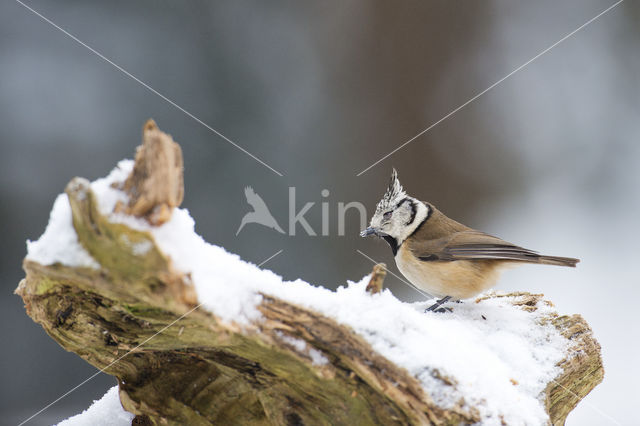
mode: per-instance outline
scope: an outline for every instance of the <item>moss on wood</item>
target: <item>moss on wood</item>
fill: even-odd
[[[214,315],[198,307],[195,293],[188,277],[173,268],[170,260],[156,245],[151,234],[108,221],[98,210],[95,197],[85,179],[75,178],[67,186],[74,226],[81,244],[101,266],[100,270],[59,265],[43,265],[25,259],[26,278],[21,281],[16,291],[23,299],[28,313],[61,346],[118,379],[121,401],[125,409],[135,414],[134,424],[178,425],[253,424],[315,425],[320,424],[421,424],[454,425],[479,422],[477,411],[456,406],[446,409],[437,405],[415,378],[374,351],[370,345],[348,327],[320,314],[266,295],[259,307],[264,320],[244,328],[219,321]],[[568,317],[554,315],[547,317],[573,344],[570,355],[560,365],[564,371],[547,388],[543,396],[553,424],[561,424],[577,402],[602,380],[603,372],[599,346],[585,321],[578,315]],[[181,200],[181,156],[174,146],[165,141],[138,152],[136,163],[151,164],[145,156],[154,156],[153,146],[170,151],[159,164],[172,164],[174,168],[168,175],[180,180],[164,196],[160,188],[148,189],[165,181],[148,175],[154,170],[148,167],[136,167],[140,174],[129,180],[129,190],[136,191],[138,213],[153,215],[157,210],[141,201],[144,196],[140,191],[152,191],[156,201],[173,206]],[[541,296],[519,293],[513,302],[524,310],[535,310]],[[321,365],[314,364],[308,348],[321,352],[328,362]],[[164,134],[148,123],[145,128],[153,140],[162,139]],[[306,342],[307,351],[290,344],[290,337]],[[455,380],[436,375],[442,386],[455,386]],[[380,271],[371,290],[382,288]],[[166,210],[159,216],[147,220],[166,220]]]

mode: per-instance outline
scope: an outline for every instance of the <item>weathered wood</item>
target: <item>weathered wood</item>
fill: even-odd
[[[369,293],[374,294],[378,293],[382,291],[384,279],[385,279],[387,269],[386,268],[386,264],[382,263],[374,265],[369,282],[368,283],[365,290]]]
[[[123,188],[129,195],[129,203],[126,207],[118,206],[127,213],[139,217],[145,217],[152,225],[159,225],[169,220],[173,209],[182,203],[184,193],[183,182],[183,160],[181,148],[170,136],[159,130],[155,122],[150,119],[145,124],[143,128],[143,144],[137,148],[133,172],[125,182]]]
[[[264,294],[259,308],[264,320],[245,327],[221,322],[213,314],[199,307],[189,277],[174,269],[169,258],[156,246],[151,235],[107,220],[97,209],[95,197],[85,179],[75,178],[67,187],[75,228],[80,242],[101,266],[101,270],[24,262],[26,276],[15,291],[23,298],[28,314],[65,349],[75,352],[91,364],[118,378],[121,402],[127,410],[137,415],[133,424],[296,424],[466,424],[480,421],[477,412],[457,406],[447,409],[437,406],[415,378],[374,351],[370,345],[348,327],[312,311]],[[561,424],[575,404],[603,379],[600,349],[585,321],[578,315],[545,317],[574,344],[570,355],[560,365],[564,372],[545,389],[546,406],[553,424]],[[129,205],[131,214],[151,215],[153,224],[167,219],[155,207],[165,204],[169,210],[181,200],[182,169],[175,148],[161,148],[161,152],[174,152],[159,162],[145,157],[157,152],[148,141],[162,141],[159,146],[170,147],[164,134],[147,122],[143,148],[138,150],[134,171],[124,187],[138,200]],[[148,165],[174,166],[174,184],[166,194],[158,196],[154,182],[163,182],[167,174]],[[535,310],[542,296],[518,293],[514,303],[527,311]],[[370,284],[372,294],[381,289],[385,268],[376,268]],[[328,362],[315,364],[311,350],[321,354]],[[453,382],[442,376],[441,386],[456,386]],[[302,340],[305,345],[291,343]]]
[[[566,355],[568,356],[558,364],[564,372],[549,383],[544,392],[545,405],[553,425],[559,425],[564,423],[568,415],[581,400],[585,396],[604,379],[604,369],[601,357],[601,349],[599,344],[593,336],[592,330],[582,316],[575,314],[570,316],[551,313],[543,318],[542,324],[551,323],[571,343]],[[496,298],[515,297],[514,305],[529,312],[534,312],[541,303],[553,306],[551,302],[544,300],[542,294],[532,294],[524,292],[516,292],[504,295],[497,294],[490,296]],[[488,297],[481,297],[476,300],[479,302]]]

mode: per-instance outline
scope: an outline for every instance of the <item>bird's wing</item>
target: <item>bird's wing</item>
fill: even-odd
[[[247,200],[248,204],[250,204],[254,209],[254,211],[261,211],[268,210],[265,203],[261,197],[248,185],[245,189],[245,196]]]
[[[252,206],[255,211],[251,213],[253,223],[258,223],[272,228],[281,233],[285,233],[279,225],[271,213],[263,199],[248,185],[245,189],[245,195],[248,203]]]
[[[446,237],[432,240],[411,242],[409,247],[415,256],[425,261],[434,260],[448,261],[459,260],[477,260],[482,259],[513,260],[538,263],[540,256],[537,252],[514,245],[499,238],[477,231],[470,230],[458,232]]]

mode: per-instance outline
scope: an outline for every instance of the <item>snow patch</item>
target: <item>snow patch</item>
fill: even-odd
[[[87,409],[81,413],[65,420],[59,423],[58,426],[84,426],[88,425],[97,426],[130,426],[134,416],[132,413],[125,411],[121,404],[118,393],[118,386],[114,386],[99,400],[95,400],[93,404]]]
[[[328,364],[329,361],[320,351],[310,347],[309,351],[309,355],[311,358],[313,366],[314,365],[320,366]]]
[[[137,256],[147,254],[152,248],[154,244],[150,241],[146,240],[135,243],[131,242],[129,238],[126,234],[122,234],[119,238],[123,242],[131,248],[133,254]]]
[[[281,340],[295,348],[297,352],[301,353],[306,354],[310,357],[313,365],[319,365],[317,366],[325,365],[329,362],[327,358],[318,350],[307,345],[305,341],[301,339],[295,338],[284,333],[276,330],[276,334]]]
[[[67,195],[63,193],[58,195],[55,201],[50,215],[48,224],[45,231],[37,241],[27,241],[27,254],[26,258],[44,265],[50,265],[58,263],[73,267],[86,267],[96,269],[101,267],[82,246],[79,242],[72,222],[71,209]]]
[[[305,352],[307,348],[307,343],[303,340],[287,335],[279,331],[276,331],[276,334],[281,340],[295,348],[297,352]]]

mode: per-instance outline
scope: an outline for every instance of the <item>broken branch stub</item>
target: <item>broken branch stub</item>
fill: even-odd
[[[161,225],[170,219],[173,208],[178,206],[182,203],[184,194],[183,165],[183,160],[181,148],[169,135],[159,130],[155,122],[150,119],[145,124],[143,128],[143,144],[137,148],[133,172],[125,182],[123,190],[129,194],[129,203],[123,210],[128,214],[145,218],[153,225]]]
[[[374,294],[378,293],[382,290],[384,281],[386,274],[386,264],[382,263],[377,263],[379,264],[374,265],[369,282],[366,287],[366,291],[369,293]]]

